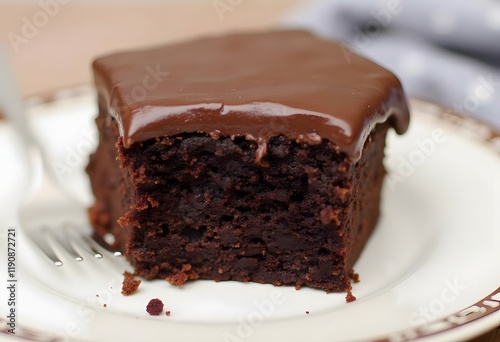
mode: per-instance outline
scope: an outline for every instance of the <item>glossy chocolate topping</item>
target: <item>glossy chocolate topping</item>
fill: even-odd
[[[140,51],[120,53],[98,59],[93,64],[101,105],[105,106],[118,122],[125,146],[157,136],[191,132],[202,132],[215,136],[242,136],[259,143],[259,154],[265,153],[267,139],[282,134],[294,140],[315,143],[327,138],[354,159],[358,159],[365,140],[375,124],[389,120],[398,133],[404,133],[408,126],[409,118],[408,109],[400,82],[391,72],[364,58],[353,54],[342,45],[321,39],[302,31],[276,31],[263,33],[239,34],[201,39]]]

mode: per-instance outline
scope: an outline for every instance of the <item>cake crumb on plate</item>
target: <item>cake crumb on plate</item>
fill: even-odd
[[[141,280],[136,280],[133,274],[126,271],[125,271],[123,275],[124,275],[124,281],[123,279],[122,289],[121,293],[126,296],[130,295],[136,292],[141,282]]]
[[[164,306],[163,302],[159,299],[157,298],[153,298],[155,299],[151,299],[147,305],[146,310],[150,315],[160,315],[163,311]]]

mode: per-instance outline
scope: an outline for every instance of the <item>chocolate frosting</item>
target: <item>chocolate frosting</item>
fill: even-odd
[[[95,78],[101,103],[118,122],[125,147],[137,142],[158,136],[201,131],[212,136],[243,136],[258,143],[257,158],[262,158],[269,137],[284,135],[299,142],[318,143],[325,139],[331,141],[354,160],[359,158],[363,144],[375,124],[388,120],[399,134],[405,133],[409,122],[409,114],[401,83],[392,73],[378,65],[349,51],[344,45],[321,39],[303,31],[274,31],[205,38],[146,50],[120,53],[98,59],[94,63]]]

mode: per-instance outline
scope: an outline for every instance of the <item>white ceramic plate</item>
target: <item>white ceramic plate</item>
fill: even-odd
[[[230,282],[195,281],[178,289],[161,280],[142,283],[137,293],[127,297],[120,294],[123,270],[131,268],[125,261],[108,256],[101,260],[87,259],[79,263],[67,259],[60,269],[50,265],[23,235],[16,219],[16,206],[22,195],[23,178],[26,174],[18,139],[6,123],[0,123],[0,222],[2,229],[0,244],[0,273],[6,274],[7,243],[6,228],[11,227],[16,230],[17,253],[16,334],[39,341],[65,339],[77,341],[151,341],[155,340],[190,341],[401,341],[417,339],[432,341],[464,340],[490,330],[500,324],[500,145],[489,129],[470,120],[459,120],[436,107],[422,102],[413,102],[413,116],[410,131],[402,137],[391,134],[388,143],[386,163],[389,173],[383,195],[383,212],[379,225],[355,267],[362,281],[352,286],[357,301],[345,303],[345,294],[326,294],[319,290]],[[30,111],[36,129],[49,152],[51,163],[59,168],[62,183],[88,205],[92,199],[84,172],[88,154],[97,144],[93,122],[96,110],[94,94],[86,92],[53,99],[47,103],[32,105]],[[0,339],[7,338],[7,278],[0,286]],[[149,316],[144,309],[151,298],[161,298],[172,315]]]

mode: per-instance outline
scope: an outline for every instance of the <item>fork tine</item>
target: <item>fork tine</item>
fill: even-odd
[[[77,234],[76,230],[71,228],[68,224],[65,228],[67,233],[71,238],[71,240],[81,248],[85,250],[85,252],[86,252],[92,255],[95,259],[99,259],[103,258],[103,254],[94,246],[87,235]]]
[[[59,257],[58,257],[50,243],[44,235],[47,229],[46,227],[43,227],[40,232],[40,234],[35,234],[34,232],[30,232],[28,235],[35,245],[37,245],[43,253],[54,265],[54,266],[59,267],[63,265],[63,263]]]
[[[100,247],[113,254],[113,256],[117,257],[121,257],[123,254],[119,251],[113,248],[99,236],[95,235],[97,236],[92,236],[91,240],[98,244]]]
[[[103,249],[115,257],[122,257],[121,252],[111,247],[101,237],[91,237],[85,234],[79,234],[77,229],[73,226],[69,224],[65,224],[60,231],[63,234],[55,234],[54,230],[47,227],[43,226],[36,230],[29,230],[28,235],[30,239],[34,242],[48,259],[57,267],[63,266],[64,263],[58,255],[60,253],[66,253],[74,260],[79,262],[84,260],[83,256],[78,250],[82,250],[90,254],[96,259],[104,258]]]
[[[44,232],[45,234],[49,239],[52,243],[57,243],[59,247],[62,247],[65,251],[65,252],[69,254],[71,258],[77,261],[83,261],[83,257],[75,250],[74,245],[70,243],[68,238],[66,229],[62,230],[62,234],[58,234],[59,236],[56,235],[52,229],[49,229],[45,227]]]
[[[60,235],[60,240],[62,243],[64,248],[70,255],[74,260],[79,261],[83,261],[83,257],[78,251],[75,247],[75,245],[71,236],[71,230],[69,225],[65,223],[64,228],[64,233]]]

